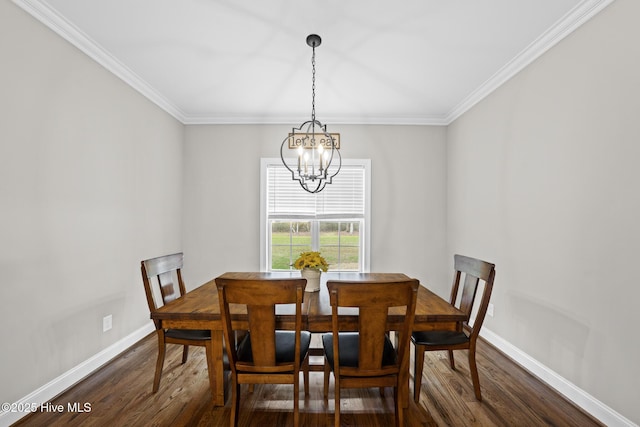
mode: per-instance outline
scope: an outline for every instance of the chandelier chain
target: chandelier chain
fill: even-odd
[[[315,122],[315,76],[316,72],[315,65],[315,43],[312,47],[312,121]]]

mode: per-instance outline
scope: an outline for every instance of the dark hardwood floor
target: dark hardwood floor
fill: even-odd
[[[136,344],[104,367],[50,402],[65,407],[64,413],[39,412],[29,415],[13,425],[25,426],[227,426],[229,422],[229,401],[225,407],[214,407],[211,403],[204,348],[192,348],[186,365],[180,365],[181,347],[169,346],[159,393],[151,394],[157,350],[157,341],[154,333]],[[529,374],[486,342],[481,341],[477,355],[483,396],[482,403],[475,400],[465,352],[456,352],[456,371],[450,370],[446,353],[427,353],[420,402],[416,405],[411,398],[406,415],[407,426],[601,426],[596,421]],[[292,385],[256,385],[253,394],[243,389],[239,426],[292,426]],[[361,390],[343,390],[342,399],[342,425],[384,427],[394,425],[392,390],[388,389],[382,399],[377,389]],[[300,402],[302,426],[333,426],[333,386],[330,387],[328,403],[322,399],[322,372],[311,372],[310,396]],[[85,403],[90,404],[90,412],[76,412],[65,410],[76,402],[81,408]]]

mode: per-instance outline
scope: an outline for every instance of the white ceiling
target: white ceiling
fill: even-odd
[[[306,35],[317,32],[322,38],[322,44],[316,50],[316,111],[318,119],[326,123],[447,124],[614,0],[409,0],[393,2],[386,0],[13,0],[19,5],[184,123],[297,123],[309,119],[311,112],[311,49],[306,43]]]

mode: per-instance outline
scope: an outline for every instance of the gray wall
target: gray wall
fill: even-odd
[[[3,0],[0,4],[0,166],[0,269],[2,276],[0,307],[0,402],[15,402],[150,322],[139,271],[140,259],[181,249],[181,230],[182,158],[184,126],[10,2]],[[113,314],[113,330],[102,333],[102,317]]]
[[[640,420],[640,392],[636,384],[640,375],[640,341],[634,331],[640,288],[634,279],[640,246],[640,216],[638,115],[640,111],[640,28],[636,22],[640,12],[640,1],[618,0],[448,127],[447,143],[448,175],[448,250],[485,258],[496,263],[495,317],[487,319],[487,328],[637,424]]]
[[[413,276],[430,285],[449,283],[449,262],[445,257],[445,128],[420,126],[361,126],[349,125],[329,126],[330,132],[341,132],[342,154],[344,158],[369,158],[372,165],[372,214],[371,271],[400,271]],[[203,125],[186,127],[185,149],[184,222],[183,230],[185,255],[188,263],[185,275],[191,285],[202,283],[225,271],[260,270],[259,247],[260,157],[279,158],[280,143],[293,126],[264,125],[246,126]]]

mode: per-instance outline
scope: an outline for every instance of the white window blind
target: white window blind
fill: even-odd
[[[343,217],[360,218],[365,217],[365,167],[361,165],[343,165],[338,174],[333,178],[333,182],[329,184],[319,193],[311,194],[303,190],[298,182],[293,180],[290,172],[281,164],[268,164],[267,169],[267,215],[269,219],[276,219],[282,217],[291,218],[295,216],[318,219]]]

